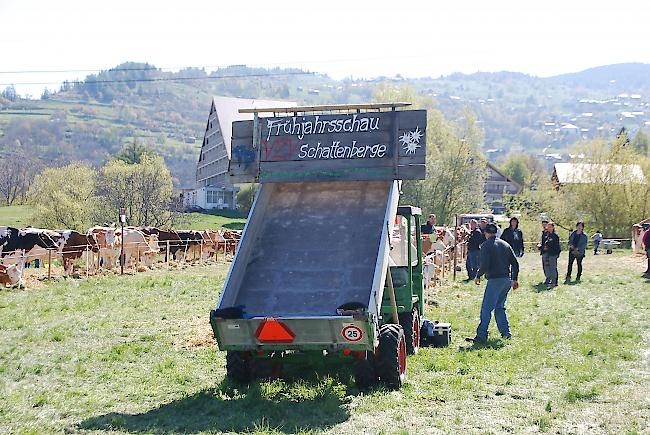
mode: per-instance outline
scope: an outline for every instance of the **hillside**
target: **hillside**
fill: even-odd
[[[148,146],[164,157],[173,174],[175,187],[189,187],[193,184],[196,161],[212,94],[252,98],[286,99],[308,104],[366,102],[372,100],[374,87],[382,82],[411,85],[419,94],[433,96],[439,109],[451,120],[461,119],[467,108],[473,111],[485,133],[484,150],[490,159],[496,159],[510,151],[557,153],[581,138],[610,137],[624,125],[633,135],[640,128],[650,128],[650,65],[642,64],[611,65],[548,78],[540,78],[512,72],[456,74],[438,78],[405,79],[400,77],[392,78],[335,80],[327,76],[294,69],[268,69],[233,66],[209,73],[200,69],[187,69],[176,72],[164,72],[148,64],[124,63],[111,70],[88,76],[83,82],[65,83],[58,92],[46,92],[41,100],[22,100],[5,90],[0,98],[0,153],[18,152],[37,157],[49,166],[79,159],[95,166],[117,152],[124,144],[135,140]]]

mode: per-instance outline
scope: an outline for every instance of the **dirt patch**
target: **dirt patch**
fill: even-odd
[[[217,344],[211,327],[207,318],[205,317],[197,317],[192,322],[189,327],[180,332],[178,337],[174,340],[174,346],[190,349],[213,347]]]

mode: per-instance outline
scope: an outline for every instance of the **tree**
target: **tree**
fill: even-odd
[[[115,155],[115,159],[122,161],[128,164],[138,164],[142,162],[143,157],[147,155],[151,156],[152,152],[150,149],[143,145],[138,144],[137,140],[138,139],[134,138],[133,142],[125,145],[119,154]]]
[[[632,142],[632,146],[635,152],[642,156],[648,156],[650,149],[650,137],[646,134],[640,129],[635,136]]]
[[[407,101],[417,106],[427,109],[427,147],[426,180],[408,180],[403,182],[401,202],[421,206],[425,213],[435,213],[440,223],[451,223],[455,214],[482,210],[486,208],[483,191],[487,170],[483,159],[478,151],[478,145],[481,140],[482,132],[477,128],[473,114],[466,110],[462,123],[453,124],[448,122],[439,110],[434,109],[434,101],[430,98],[417,96],[411,87],[405,86],[396,87],[388,84],[382,84],[375,89],[375,99],[384,102]]]
[[[531,176],[530,165],[530,159],[528,156],[511,154],[502,167],[505,174],[510,178],[522,186],[526,186],[529,185]]]
[[[18,200],[24,201],[29,187],[34,178],[35,169],[37,165],[35,161],[27,157],[21,152],[4,155],[0,160],[0,196],[6,205],[11,205]]]
[[[650,182],[648,178],[650,171],[649,159],[638,155],[629,147],[623,147],[619,136],[611,146],[604,141],[596,140],[583,144],[575,153],[584,153],[588,158],[583,162],[593,164],[580,175],[590,182],[567,184],[557,190],[548,183],[545,187],[530,193],[535,203],[555,221],[565,228],[572,228],[577,220],[585,220],[587,231],[599,228],[609,237],[628,237],[631,225],[647,217],[650,212]],[[641,182],[636,175],[624,165],[640,164],[645,172],[645,182]]]
[[[70,229],[85,232],[93,222],[92,218],[96,210],[97,201],[94,192],[96,171],[81,163],[72,163],[64,167],[46,169],[36,177],[28,192],[28,199],[35,207],[34,221],[42,227]]]
[[[161,157],[144,154],[138,163],[130,164],[117,159],[108,162],[100,171],[97,190],[101,206],[99,210],[99,216],[117,218],[120,208],[126,208],[130,225],[148,225],[157,226],[170,225],[174,217],[172,210],[172,177],[164,161]]]
[[[241,188],[237,195],[237,201],[238,207],[242,212],[248,213],[252,207],[252,206],[258,187],[256,184],[251,184]]]

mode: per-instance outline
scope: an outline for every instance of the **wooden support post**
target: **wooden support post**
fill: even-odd
[[[48,280],[51,280],[51,275],[52,257],[52,250],[50,249],[48,249]]]
[[[458,215],[455,216],[454,238],[454,242],[453,263],[453,279],[455,282],[456,278],[457,256],[458,245],[457,240],[458,234],[457,230],[458,226]]]
[[[393,323],[399,324],[399,321],[395,293],[393,285],[392,276],[390,272],[390,267],[388,267],[386,282],[388,287],[392,311]]]

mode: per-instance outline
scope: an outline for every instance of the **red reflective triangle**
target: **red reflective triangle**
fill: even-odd
[[[255,335],[260,342],[279,343],[290,343],[294,341],[295,335],[285,324],[273,318],[266,318],[261,322],[256,331]]]

